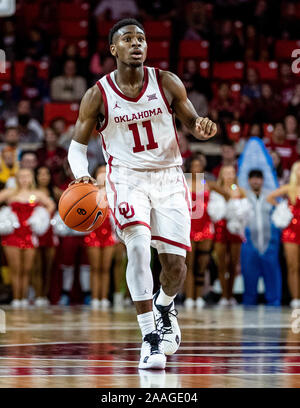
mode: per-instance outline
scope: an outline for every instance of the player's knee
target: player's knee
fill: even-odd
[[[135,268],[139,268],[143,265],[149,265],[151,256],[150,248],[151,236],[150,232],[147,227],[141,226],[136,226],[128,228],[125,240],[127,251],[128,260],[128,264],[130,264]]]
[[[185,263],[186,262],[181,262],[177,260],[179,259],[172,259],[172,260],[168,262],[168,265],[166,269],[167,270],[169,271],[168,275],[170,280],[175,279],[173,280],[180,281],[180,282],[185,280],[187,271],[187,267]]]
[[[147,259],[147,255],[144,247],[142,246],[144,245],[140,245],[138,241],[131,243],[130,248],[128,252],[128,263],[132,264],[137,267],[138,267],[144,264],[143,259],[144,261],[146,257]]]

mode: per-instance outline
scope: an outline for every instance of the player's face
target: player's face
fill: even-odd
[[[110,48],[113,55],[122,62],[126,64],[134,67],[138,67],[142,65],[146,58],[147,52],[147,45],[146,41],[145,34],[139,27],[132,25],[121,27],[121,29],[114,35],[114,41]]]

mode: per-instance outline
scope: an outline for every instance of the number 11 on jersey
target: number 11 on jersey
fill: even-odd
[[[135,144],[133,148],[133,152],[136,153],[141,152],[145,150],[145,146],[141,144],[141,141],[138,127],[137,123],[133,123],[133,124],[128,125],[129,130],[132,132]],[[157,143],[154,139],[154,137],[150,120],[148,120],[143,122],[142,121],[142,125],[146,130],[148,140],[148,144],[146,146],[146,150],[150,150],[158,148],[158,144]]]

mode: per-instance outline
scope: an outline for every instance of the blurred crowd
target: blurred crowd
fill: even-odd
[[[59,114],[61,106],[67,105],[71,111],[78,112],[78,104],[88,87],[115,68],[115,62],[109,53],[107,34],[113,22],[125,17],[135,17],[145,25],[149,39],[149,50],[167,43],[168,54],[155,57],[150,54],[147,64],[169,69],[178,74],[186,87],[188,95],[200,116],[208,116],[218,124],[218,133],[212,142],[215,147],[212,155],[199,154],[201,173],[205,168],[206,180],[218,182],[221,168],[231,166],[236,172],[238,154],[243,151],[245,143],[252,137],[260,138],[270,153],[280,187],[289,184],[292,165],[299,160],[300,146],[300,77],[291,71],[292,60],[281,53],[279,45],[297,41],[300,12],[298,2],[285,0],[273,2],[264,0],[195,1],[165,0],[149,2],[144,0],[105,0],[79,1],[19,0],[15,17],[1,19],[0,48],[6,52],[7,72],[0,75],[0,189],[17,188],[19,171],[27,168],[34,175],[37,188],[42,190],[57,203],[63,191],[73,178],[67,161],[67,150],[71,140],[74,120]],[[115,240],[111,246],[116,249],[104,257],[110,261],[103,266],[95,253],[82,264],[78,253],[65,264],[59,264],[65,237],[60,237],[46,250],[36,252],[40,262],[52,266],[43,278],[40,268],[31,285],[34,290],[38,305],[48,299],[53,303],[90,302],[89,264],[95,273],[101,263],[105,277],[112,273],[111,282],[107,278],[105,292],[91,295],[103,303],[94,302],[95,307],[108,307],[113,299],[112,293],[126,292],[125,280],[126,256],[121,244]],[[218,275],[217,259],[224,257],[223,249],[216,245],[217,257],[212,256],[211,247],[197,248],[200,255],[201,282],[198,286],[207,288],[208,302],[218,300],[213,291],[213,283]],[[194,157],[193,151],[201,149],[201,143],[197,141],[177,122],[180,147],[186,171],[190,170],[191,161]],[[100,142],[95,130],[88,152],[91,173],[95,173],[104,163]],[[3,302],[13,298],[9,288],[11,283],[7,269],[7,257],[2,250],[2,288]],[[202,298],[202,292],[192,296],[191,280],[181,298]],[[157,36],[155,27],[158,22],[164,27],[168,27],[166,38]],[[238,273],[240,266],[238,251],[232,267],[233,273]],[[287,284],[283,282],[283,302],[289,302]],[[86,251],[83,238],[74,237],[82,251]],[[204,282],[204,271],[209,269],[210,283]],[[287,269],[282,255],[281,264],[283,275]],[[115,295],[115,304],[120,306],[121,295]],[[192,50],[204,47],[203,55]],[[53,277],[61,276],[59,285]],[[197,257],[191,261],[194,267]],[[117,283],[123,281],[121,289]]]

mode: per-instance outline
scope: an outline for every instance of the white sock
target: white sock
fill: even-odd
[[[81,265],[80,268],[80,273],[79,275],[81,288],[83,292],[87,292],[90,291],[90,266],[88,265]]]
[[[156,300],[156,304],[163,306],[169,306],[173,301],[176,296],[176,294],[173,296],[168,296],[163,290],[161,286],[159,294]]]
[[[137,314],[137,318],[142,334],[143,339],[147,334],[148,334],[152,332],[157,329],[156,328],[155,321],[153,311],[145,313],[138,315]]]
[[[72,288],[73,284],[74,276],[74,266],[62,265],[61,268],[62,268],[63,276],[63,282],[62,289],[67,292],[70,292]]]

